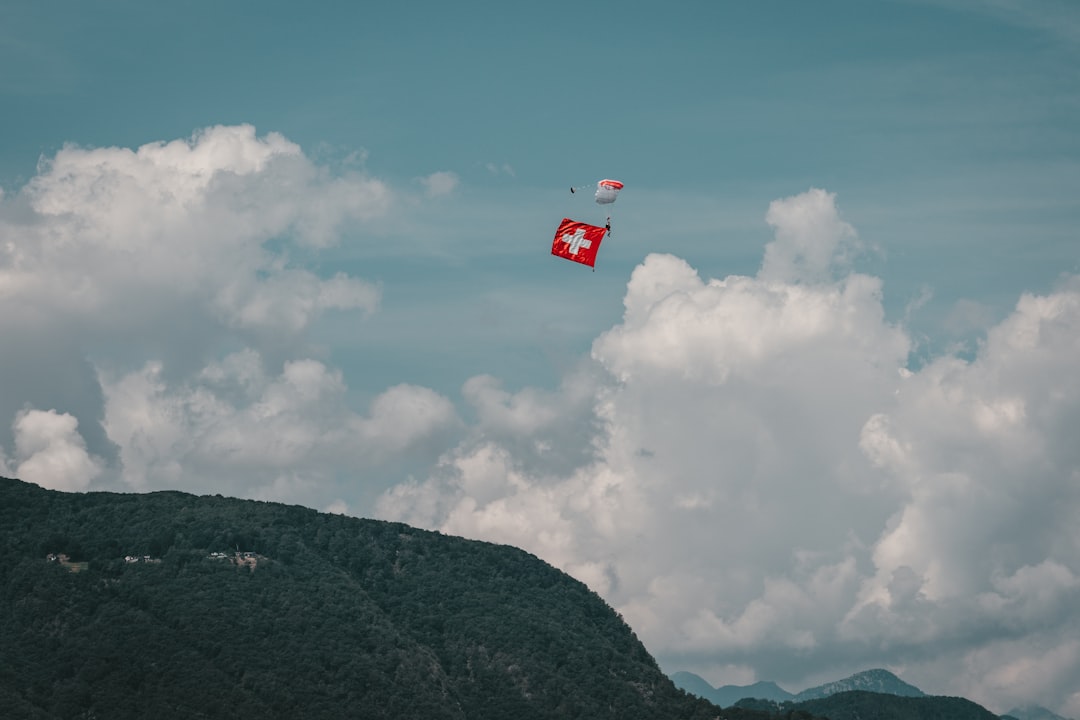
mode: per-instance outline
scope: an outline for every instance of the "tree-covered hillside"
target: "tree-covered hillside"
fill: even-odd
[[[981,706],[965,698],[938,696],[903,696],[858,690],[834,693],[825,697],[796,702],[791,701],[777,702],[760,699],[743,699],[723,712],[724,720],[804,720],[808,718],[827,718],[831,720],[1000,720],[998,716]]]
[[[717,708],[676,688],[617,614],[582,584],[521,550],[422,531],[405,525],[326,514],[296,506],[167,492],[145,494],[59,493],[14,480],[0,479],[0,717],[25,718],[426,718],[646,718],[713,718]]]
[[[792,707],[814,715],[825,716],[833,720],[998,720],[998,716],[975,702],[964,698],[939,696],[902,696],[857,690],[834,694],[827,697],[794,703]]]

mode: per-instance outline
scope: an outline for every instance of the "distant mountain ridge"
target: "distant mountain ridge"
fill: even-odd
[[[788,710],[796,709],[815,717],[824,716],[834,720],[848,720],[845,713],[854,715],[860,720],[875,720],[873,714],[892,713],[887,720],[895,720],[901,716],[914,720],[928,714],[939,720],[946,716],[971,720],[1071,720],[1038,705],[1014,708],[999,716],[964,698],[930,696],[886,670],[878,668],[856,673],[846,678],[806,689],[793,694],[770,681],[761,681],[747,686],[727,685],[713,688],[706,680],[691,672],[679,671],[669,675],[677,687],[723,708],[740,708],[775,715],[781,711],[781,706]],[[874,695],[893,696],[898,699],[885,704]],[[917,698],[917,703],[901,700]],[[752,717],[739,720],[758,720]]]
[[[715,688],[702,678],[692,673],[683,671],[673,673],[671,677],[676,686],[722,707],[729,707],[744,699],[761,699],[779,703],[788,701],[799,702],[828,697],[842,692],[861,691],[906,697],[926,697],[925,693],[918,688],[905,682],[894,674],[884,669],[870,669],[852,675],[846,678],[806,689],[796,693],[788,692],[773,682],[763,680],[748,686],[727,685]],[[1053,718],[1031,717],[1018,720],[1054,720]]]
[[[707,700],[720,707],[730,707],[740,700],[746,698],[756,698],[779,702],[787,701],[793,699],[794,695],[770,681],[762,681],[746,686],[727,685],[715,688],[702,678],[694,673],[682,671],[674,673],[671,677],[676,686],[687,692]]]

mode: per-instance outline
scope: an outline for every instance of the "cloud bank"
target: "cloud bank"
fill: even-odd
[[[306,336],[325,312],[377,313],[382,289],[378,284],[340,272],[321,274],[312,269],[319,252],[340,242],[344,230],[375,221],[392,211],[397,197],[384,182],[356,171],[334,174],[310,161],[297,145],[274,133],[259,137],[252,126],[210,127],[187,139],[147,144],[136,149],[67,147],[41,162],[37,176],[18,192],[0,197],[0,328],[7,351],[0,356],[0,376],[5,380],[0,413],[14,419],[9,436],[0,435],[7,472],[51,487],[82,491],[97,479],[100,486],[142,490],[168,487],[321,503],[318,489],[415,448],[417,442],[458,422],[451,403],[429,389],[405,385],[386,389],[372,401],[369,414],[354,412],[345,401],[348,388],[340,370],[326,364]]]

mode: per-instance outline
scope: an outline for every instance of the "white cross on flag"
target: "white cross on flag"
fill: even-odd
[[[557,256],[593,267],[600,244],[607,231],[605,227],[591,225],[574,221],[568,218],[564,218],[556,232],[552,247],[552,254]]]

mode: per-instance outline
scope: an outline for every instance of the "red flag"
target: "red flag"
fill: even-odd
[[[600,244],[607,232],[607,228],[587,224],[574,221],[564,217],[555,235],[552,247],[552,254],[566,259],[593,267]]]

